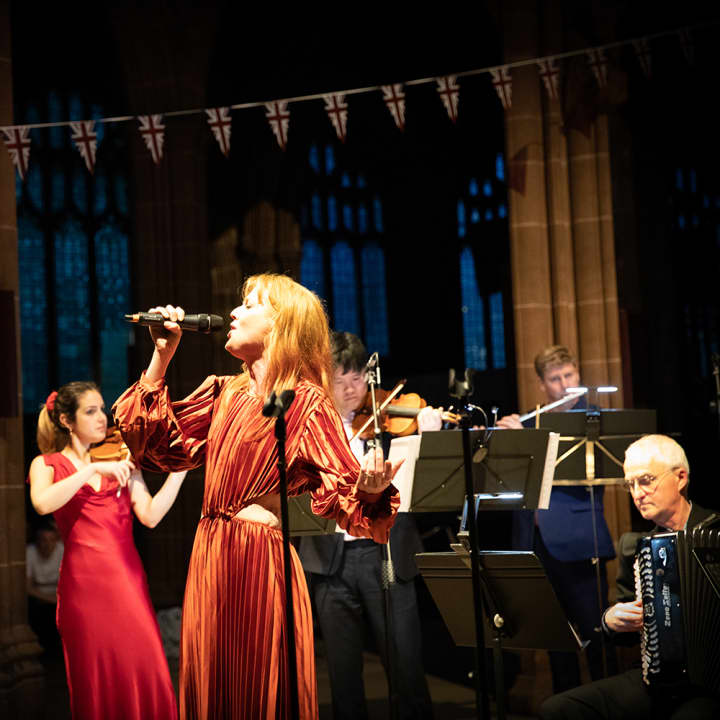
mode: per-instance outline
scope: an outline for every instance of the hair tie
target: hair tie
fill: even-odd
[[[53,412],[55,404],[55,400],[57,396],[57,391],[52,391],[47,398],[45,402],[45,406],[48,412]]]

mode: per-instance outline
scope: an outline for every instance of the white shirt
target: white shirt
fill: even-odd
[[[39,590],[46,593],[56,593],[57,586],[59,578],[59,571],[63,555],[64,547],[62,542],[58,542],[49,558],[45,558],[39,553],[35,544],[29,544],[26,548],[26,573],[28,578],[31,579]]]

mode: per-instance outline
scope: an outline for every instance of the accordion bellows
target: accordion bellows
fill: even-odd
[[[650,688],[669,687],[690,684],[714,692],[720,691],[720,529],[697,528],[689,532],[664,533],[642,538],[638,544],[635,565],[636,593],[642,598],[644,622],[641,638],[642,679]]]

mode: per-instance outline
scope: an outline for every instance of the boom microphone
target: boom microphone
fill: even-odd
[[[191,331],[200,332],[206,334],[223,329],[223,319],[221,316],[212,314],[186,314],[183,320],[177,322],[181,329]],[[160,313],[155,313],[139,312],[141,313],[127,314],[124,316],[126,321],[144,326],[163,327],[166,320]]]

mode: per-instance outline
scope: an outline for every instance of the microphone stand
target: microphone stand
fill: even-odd
[[[389,718],[393,720],[397,719],[397,701],[394,678],[394,649],[392,626],[392,603],[390,590],[395,581],[394,570],[389,543],[382,544],[382,557],[381,578],[384,606],[386,671],[388,687]],[[378,415],[376,397],[376,389],[380,384],[380,373],[378,353],[374,352],[371,356],[366,366],[366,381],[369,387],[372,404],[372,415],[374,426],[372,440],[368,441],[368,447],[375,452],[378,448],[382,449],[381,430],[378,421]]]
[[[290,690],[290,720],[299,720],[298,674],[295,636],[294,607],[292,589],[292,579],[287,490],[286,457],[285,449],[286,435],[285,414],[294,400],[296,393],[292,390],[284,390],[279,397],[273,391],[263,407],[262,414],[267,417],[275,417],[275,435],[277,442],[278,457],[277,464],[279,473],[282,529],[285,591],[285,622],[287,643],[288,679]]]
[[[449,373],[449,394],[459,399],[462,409],[460,416],[463,449],[467,515],[470,546],[469,550],[473,595],[473,606],[475,625],[474,679],[476,699],[477,718],[491,718],[485,671],[485,649],[482,611],[484,606],[481,583],[481,568],[478,555],[479,549],[477,519],[474,509],[474,487],[472,473],[472,453],[469,430],[470,431],[471,416],[466,407],[467,400],[473,391],[471,380],[473,371],[466,368],[464,381],[455,380],[455,372],[452,368]],[[499,697],[498,702],[503,702]]]

